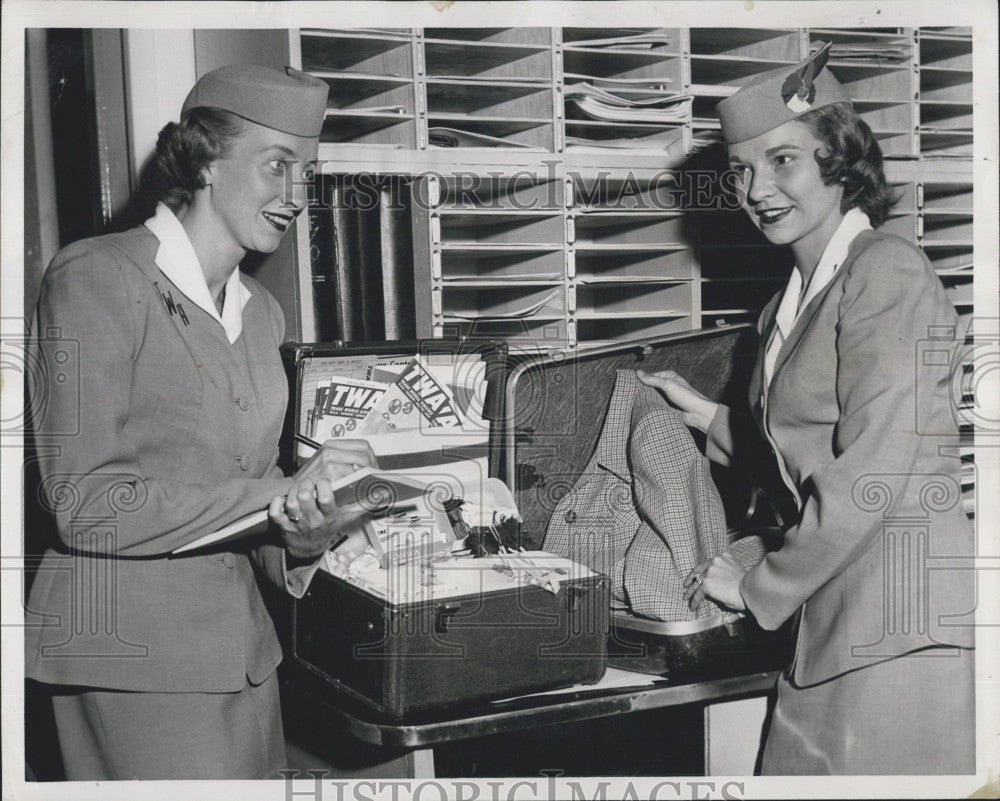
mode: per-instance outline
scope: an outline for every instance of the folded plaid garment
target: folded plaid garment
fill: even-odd
[[[591,459],[573,488],[560,500],[551,517],[544,542],[544,549],[570,558],[611,577],[613,604],[637,614],[665,621],[680,621],[708,617],[721,611],[707,598],[693,613],[683,600],[683,580],[694,566],[728,548],[747,570],[762,561],[765,547],[758,537],[746,537],[731,545],[721,501],[706,460],[677,413],[656,390],[640,383],[632,370],[619,370],[600,438]]]

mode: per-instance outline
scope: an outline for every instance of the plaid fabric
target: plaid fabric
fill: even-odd
[[[632,500],[631,477],[626,450],[632,402],[638,382],[633,372],[619,371],[616,385],[609,403],[604,425],[594,453],[573,487],[558,503],[551,516],[544,540],[544,549],[570,558],[610,577],[612,605],[623,610],[628,608],[623,582],[624,557],[641,522]]]
[[[698,562],[723,552],[729,541],[721,500],[710,475],[708,464],[681,419],[656,390],[640,384],[632,371],[620,369],[596,450],[574,487],[560,500],[549,522],[544,545],[546,550],[569,557],[611,577],[614,604],[643,616],[668,621],[691,620],[716,614],[720,608],[707,599],[692,613],[683,600],[683,579]],[[765,553],[759,538],[749,537],[739,542],[737,557],[746,568],[758,563]]]

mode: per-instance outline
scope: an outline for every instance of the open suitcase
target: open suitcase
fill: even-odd
[[[514,364],[507,379],[505,412],[509,423],[504,430],[502,473],[514,493],[527,532],[543,534],[560,496],[576,483],[595,448],[613,389],[617,369],[641,369],[647,372],[673,369],[709,398],[739,407],[746,403],[746,390],[756,357],[757,331],[752,326],[737,326],[606,346],[570,356],[560,353],[545,354]],[[725,612],[697,621],[666,622],[613,611],[608,641],[609,665],[633,671],[662,675],[682,683],[783,668],[790,661],[791,647],[789,625],[774,632],[764,631],[749,617]],[[770,508],[749,479],[713,465],[713,479],[720,493],[730,529],[760,534],[773,541],[779,533]]]
[[[788,631],[764,632],[746,618],[727,614],[694,623],[665,623],[609,611],[609,580],[603,576],[574,581],[565,593],[553,596],[540,590],[508,596],[457,599],[459,603],[399,608],[370,597],[330,575],[319,572],[305,597],[291,604],[291,655],[294,662],[343,696],[395,719],[423,710],[598,681],[608,663],[629,670],[665,675],[673,681],[694,681],[784,667],[791,651]],[[521,538],[528,548],[541,547],[550,515],[561,494],[574,484],[595,448],[618,369],[676,370],[710,398],[739,404],[743,399],[755,355],[756,332],[750,325],[623,343],[577,353],[553,348],[509,358],[502,342],[435,340],[362,344],[287,345],[282,348],[293,392],[289,427],[300,431],[304,368],[310,360],[371,354],[476,353],[486,362],[487,392],[483,413],[490,423],[489,473],[504,480],[513,492],[522,520]],[[753,493],[749,482],[720,472],[714,475],[729,518],[735,526],[759,524],[760,514],[749,514]]]
[[[582,568],[580,577],[571,572],[555,594],[535,585],[402,603],[373,594],[323,570],[317,572],[304,598],[292,602],[290,644],[294,662],[341,695],[375,712],[396,719],[433,708],[457,706],[491,698],[514,696],[599,680],[605,672],[608,609],[607,578]],[[478,357],[486,362],[486,395],[483,406],[491,443],[498,442],[503,419],[504,387],[508,367],[503,343],[428,340],[343,346],[313,345],[285,345],[283,355],[292,384],[293,416],[288,425],[301,432],[304,394],[308,392],[308,369],[323,360],[376,356]],[[500,449],[489,446],[489,473],[499,473]],[[482,570],[489,578],[489,559],[468,559],[468,571]]]

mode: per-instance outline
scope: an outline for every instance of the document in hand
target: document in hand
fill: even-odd
[[[474,497],[481,494],[480,488],[488,476],[485,435],[463,432],[452,435],[421,438],[418,432],[411,432],[418,436],[404,437],[399,435],[370,437],[369,441],[376,455],[380,467],[358,470],[333,483],[334,496],[338,507],[346,507],[357,504],[367,511],[388,507],[429,493],[437,497]],[[172,553],[180,553],[262,534],[268,530],[268,512],[266,508],[240,518],[226,526],[178,548]]]

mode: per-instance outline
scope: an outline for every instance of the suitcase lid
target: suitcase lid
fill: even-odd
[[[714,400],[741,407],[746,405],[746,391],[757,355],[758,333],[753,325],[740,325],[619,343],[578,352],[553,351],[536,357],[515,360],[507,378],[505,404],[507,420],[502,439],[502,475],[514,494],[530,542],[539,547],[552,513],[562,496],[574,486],[595,450],[619,369],[642,369],[650,373],[671,368],[689,380],[692,386]],[[741,520],[746,511],[749,491],[744,482],[718,471],[715,477],[728,515]]]
[[[308,393],[309,365],[323,359],[346,359],[373,357],[410,357],[418,354],[432,358],[443,355],[463,356],[477,354],[485,363],[486,392],[483,402],[483,413],[489,427],[489,474],[495,476],[501,472],[500,460],[501,456],[500,435],[504,418],[505,387],[507,372],[508,345],[505,341],[488,339],[418,339],[414,340],[389,340],[373,342],[353,342],[337,341],[318,343],[286,342],[279,347],[289,385],[289,401],[281,443],[281,457],[279,462],[287,472],[294,471],[293,434],[302,431],[304,392]]]

